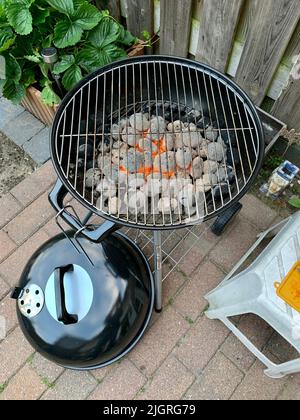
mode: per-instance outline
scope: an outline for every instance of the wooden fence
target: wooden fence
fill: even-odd
[[[289,128],[300,129],[300,0],[98,0],[108,7],[115,18],[126,22],[128,29],[137,36],[141,36],[142,31],[147,31],[152,35],[156,33],[160,36],[159,47],[154,50],[158,53],[189,57],[208,64],[231,76],[250,96],[257,105],[265,107],[275,116],[288,124]]]

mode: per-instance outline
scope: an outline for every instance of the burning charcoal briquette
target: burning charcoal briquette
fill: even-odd
[[[204,162],[203,169],[204,174],[213,173],[215,173],[217,171],[218,167],[218,163],[215,161],[209,160],[207,160]]]
[[[175,133],[181,132],[183,130],[184,126],[183,122],[179,120],[175,120],[174,122],[169,123],[167,127],[168,131]]]
[[[119,140],[120,136],[120,132],[121,132],[120,128],[118,124],[113,124],[111,128],[111,134],[113,139],[115,140]]]
[[[122,141],[130,146],[134,146],[137,144],[138,144],[140,138],[140,134],[138,134],[134,128],[130,127],[126,127],[122,132]]]
[[[142,132],[147,131],[150,126],[150,122],[147,115],[142,113],[136,113],[132,115],[131,115],[129,120],[131,126],[135,131]]]
[[[188,147],[197,148],[199,145],[203,140],[203,139],[199,131],[198,132],[194,131],[192,131],[188,128],[185,128],[183,131],[182,136],[184,145]],[[180,132],[178,135],[180,136]]]
[[[218,137],[218,131],[216,130],[211,126],[209,126],[205,131],[205,138],[210,141],[214,142]]]
[[[162,153],[156,156],[153,162],[153,165],[154,169],[161,171],[164,173],[168,173],[176,171],[175,170],[175,159],[174,152],[169,151],[171,152],[168,152]]]
[[[100,170],[95,168],[96,169],[90,168],[92,169],[87,170],[85,176],[85,184],[87,188],[92,188],[96,186],[99,183],[101,176]]]
[[[181,204],[185,207],[192,207],[195,202],[195,189],[193,184],[188,184],[181,189],[178,194],[178,199]]]
[[[128,193],[125,193],[124,198],[125,205],[129,208],[130,211],[134,213],[138,212],[142,212],[143,214],[146,209],[147,203],[147,198],[145,194],[140,190],[128,190]]]
[[[147,151],[153,153],[158,153],[158,149],[156,144],[151,140],[147,137],[148,138],[142,138],[140,139],[138,144],[140,149],[144,151]]]
[[[175,156],[176,156],[176,162],[179,168],[184,169],[188,169],[192,161],[192,157],[191,152],[188,148],[186,149],[178,149]]]
[[[174,137],[173,133],[167,131],[164,137],[164,145],[167,151],[169,151],[173,150],[174,146]]]
[[[207,147],[208,147],[208,159],[210,160],[214,160],[219,162],[222,161],[225,155],[225,152],[223,147],[220,143],[216,142],[212,143],[209,143]]]
[[[150,132],[150,133],[155,134],[157,134],[156,133],[160,135],[160,137],[165,133],[166,129],[166,123],[165,119],[160,116],[155,117],[151,118],[150,123],[150,128],[149,126]]]
[[[128,149],[128,151],[126,155],[123,160],[123,166],[125,167],[127,171],[132,173],[137,172],[143,168],[144,164],[144,155],[134,149]]]
[[[202,159],[198,155],[192,162],[192,166],[190,170],[190,175],[195,179],[200,179],[203,173],[203,168],[204,164]]]
[[[115,215],[119,213],[121,206],[121,202],[119,198],[117,197],[113,197],[109,199],[108,204],[108,209],[109,213]]]
[[[161,213],[169,213],[175,210],[178,205],[177,200],[173,199],[169,197],[162,197],[158,202],[158,208]]]
[[[104,198],[115,197],[117,192],[117,189],[114,181],[108,180],[105,178],[104,178],[97,183],[96,191],[98,191]]]

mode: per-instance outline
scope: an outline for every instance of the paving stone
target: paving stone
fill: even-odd
[[[16,301],[11,298],[9,293],[5,298],[0,301],[0,316],[1,316],[5,318],[6,332],[7,334],[18,324],[16,306]]]
[[[138,399],[145,400],[179,400],[193,382],[195,378],[193,374],[179,361],[174,356],[169,356],[161,366],[154,374],[153,378],[150,379],[149,384],[144,387],[145,390],[138,395]]]
[[[0,274],[13,288],[18,282],[22,272],[29,259],[36,250],[45,242],[49,240],[49,236],[44,232],[40,231],[35,234],[27,241],[22,245],[9,257],[5,261],[0,264]]]
[[[243,378],[243,373],[229,360],[222,354],[218,352],[211,361],[201,376],[195,382],[188,391],[185,396],[186,399],[205,400],[228,400]]]
[[[41,196],[25,209],[12,221],[6,225],[5,230],[12,239],[18,244],[22,243],[42,226],[46,221],[50,219],[55,213],[51,206],[49,205],[48,200],[48,193],[45,193]]]
[[[89,372],[83,371],[76,371],[66,370],[58,379],[54,386],[49,389],[45,393],[42,397],[43,400],[81,400],[86,399],[89,394],[93,391],[97,384],[97,382]]]
[[[7,283],[0,277],[0,299],[1,299],[8,293],[9,289],[9,287]]]
[[[289,344],[286,340],[275,331],[274,332],[270,340],[267,345],[267,350],[283,363],[290,361],[294,359],[299,358],[299,354],[296,349]]]
[[[102,382],[105,377],[110,373],[111,374],[113,370],[117,368],[118,364],[116,363],[114,363],[112,364],[98,369],[90,370],[90,372],[97,381],[98,383]]]
[[[14,117],[13,121],[8,121],[1,129],[6,136],[12,140],[18,145],[21,146],[44,128],[44,125],[37,119],[31,115],[28,111],[25,111],[15,117]]]
[[[19,327],[17,327],[13,332],[9,334],[5,340],[0,343],[0,384],[7,382],[10,377],[17,372],[20,367],[25,363],[28,358],[34,351],[25,338]]]
[[[257,360],[245,376],[245,377],[241,383],[237,388],[231,398],[233,400],[274,400],[283,390],[288,378],[278,379],[272,379],[268,377],[264,374],[265,366],[261,364],[261,362]]]
[[[273,332],[273,329],[264,321],[260,318],[252,314],[247,315],[243,315],[240,320],[237,326],[240,331],[245,334],[252,343],[260,350],[261,350],[265,347]],[[254,355],[243,345],[241,341],[232,334],[231,333],[222,346],[221,351],[239,368],[244,371],[248,371],[255,361],[256,359]]]
[[[3,97],[1,97],[0,100],[0,129],[3,129],[4,126],[24,112],[24,108],[20,106],[16,105],[15,105],[10,101]]]
[[[219,321],[207,319],[204,315],[193,325],[174,351],[175,354],[180,361],[195,374],[200,374],[223,343],[229,334],[228,329]]]
[[[23,144],[23,148],[28,155],[30,155],[33,160],[40,164],[46,163],[45,162],[50,159],[49,138],[49,129],[50,128],[46,127],[40,131],[29,140]]]
[[[241,200],[242,205],[243,203],[243,208],[240,214],[241,216],[246,218],[252,223],[258,227],[262,232],[272,225],[277,216],[277,212],[269,207],[256,197],[251,194],[246,194]]]
[[[48,387],[42,381],[36,372],[27,364],[23,368],[18,371],[16,375],[11,379],[8,385],[5,389],[3,393],[0,394],[0,400],[35,400],[39,398],[46,389]]]
[[[227,231],[216,246],[210,253],[210,259],[218,265],[222,267],[226,272],[229,272],[245,253],[253,244],[256,240],[258,232],[251,224],[237,217],[231,230]]]
[[[94,392],[90,395],[89,400],[132,400],[138,391],[142,388],[146,381],[146,379],[142,373],[127,359],[124,359],[112,373],[107,375],[103,381],[103,382],[98,385]]]
[[[31,176],[43,189],[43,192],[47,190],[56,182],[57,178],[58,178],[54,168],[51,160],[49,160],[35,171]]]
[[[1,228],[5,225],[17,215],[22,209],[22,207],[20,203],[9,193],[7,194],[6,194],[0,198],[0,206],[1,210],[0,215],[0,228]]]
[[[300,400],[300,375],[298,372],[298,374],[290,376],[287,381],[282,391],[278,396],[278,400],[285,400],[285,401],[289,400],[291,401]]]
[[[175,269],[167,276],[163,282],[163,305],[164,307],[170,303],[174,298],[175,295],[185,282],[186,282],[187,278],[181,273]]]
[[[187,322],[178,314],[175,311],[172,307],[169,307],[163,311],[158,319],[151,328],[147,331],[142,339],[129,355],[130,358],[134,363],[137,366],[148,376],[152,375],[153,373],[168,355],[174,347],[175,345],[187,330],[189,326]]]
[[[13,196],[25,207],[29,205],[31,203],[40,195],[46,190],[44,188],[33,175],[32,175],[26,178],[25,178],[25,179],[10,191]]]
[[[181,270],[188,276],[192,274],[194,270],[198,267],[207,253],[195,246],[195,237],[190,233],[180,244],[180,245],[171,252],[171,256],[174,260],[179,262],[178,268]]]
[[[49,384],[51,384],[55,382],[57,378],[61,375],[64,370],[64,368],[48,360],[38,353],[35,353],[33,358],[31,362],[30,363],[32,367],[43,380]]]
[[[194,320],[197,318],[207,305],[207,301],[205,300],[204,295],[216,287],[225,276],[223,272],[219,269],[211,262],[207,260],[202,263],[195,271],[191,278],[185,285],[179,294],[174,300],[174,304],[177,310],[184,316]]]
[[[1,232],[0,230],[0,262],[4,260],[16,247],[16,244],[11,240],[7,234],[7,233],[2,230]]]

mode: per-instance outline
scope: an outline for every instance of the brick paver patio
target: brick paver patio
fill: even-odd
[[[132,352],[120,362],[106,368],[89,372],[76,372],[66,370],[49,362],[34,351],[24,338],[18,326],[15,311],[15,302],[9,298],[10,289],[17,283],[22,270],[28,259],[41,244],[57,232],[53,211],[48,203],[47,194],[56,178],[51,162],[47,162],[28,178],[0,199],[0,315],[6,318],[8,332],[6,338],[0,342],[0,399],[191,399],[300,399],[300,375],[272,381],[263,374],[263,367],[220,322],[207,319],[204,314],[206,304],[203,295],[218,284],[254,241],[258,232],[270,225],[276,220],[277,215],[251,194],[243,199],[244,209],[222,238],[217,238],[209,233],[196,247],[191,257],[186,259],[167,279],[164,284],[164,312],[160,315],[154,314],[151,325],[142,340]],[[236,320],[241,328],[255,343],[276,361],[295,356],[294,351],[261,320],[251,315]]]

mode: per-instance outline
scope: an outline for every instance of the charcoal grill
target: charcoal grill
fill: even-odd
[[[186,59],[161,56],[147,56],[124,60],[102,68],[81,81],[64,99],[55,117],[51,134],[51,155],[59,180],[50,197],[50,201],[64,219],[79,232],[96,241],[100,241],[103,234],[123,227],[153,230],[156,292],[156,309],[161,310],[161,231],[180,228],[188,228],[235,209],[240,199],[248,190],[256,177],[261,166],[264,154],[264,144],[262,127],[256,109],[246,94],[230,79],[205,65]],[[90,211],[82,223],[64,207],[63,200],[68,192]],[[186,164],[185,159],[203,158],[208,175],[197,182],[193,164]],[[97,227],[87,225],[91,215],[98,215],[108,221]],[[177,185],[184,194],[174,201],[170,193]],[[163,195],[163,187],[168,193],[166,206],[162,209],[158,203]],[[148,117],[141,119],[142,127],[137,131],[137,119],[140,113]],[[168,136],[173,138],[173,145],[169,151],[166,144]],[[179,168],[176,152],[183,151]],[[145,142],[150,139],[150,150],[143,147]],[[141,178],[146,186],[137,189]],[[156,120],[155,129],[151,130],[151,122]],[[130,116],[135,121],[129,125]],[[129,147],[129,135],[133,136]],[[124,148],[124,138],[128,144]],[[153,193],[156,184],[158,191]],[[113,197],[115,205],[110,204]],[[125,120],[125,127],[120,128]],[[149,194],[144,193],[146,187]]]

